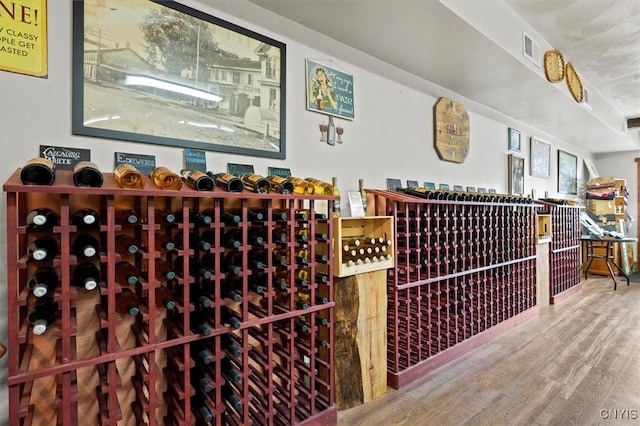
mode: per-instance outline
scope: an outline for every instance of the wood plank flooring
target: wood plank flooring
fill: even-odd
[[[475,425],[607,425],[640,424],[640,283],[633,283],[629,286],[619,280],[617,292],[610,278],[595,278],[583,281],[583,290],[557,304],[541,309],[539,315],[400,390],[388,389],[385,394],[363,405],[338,413],[338,426],[375,426],[408,425],[412,426]]]

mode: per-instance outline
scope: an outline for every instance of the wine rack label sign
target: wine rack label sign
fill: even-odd
[[[402,183],[400,179],[388,178],[387,179],[387,189],[391,191],[402,189]]]
[[[229,174],[238,175],[249,173],[253,174],[254,173],[254,166],[252,165],[239,164],[231,163],[227,163],[227,171]]]
[[[153,155],[147,155],[115,152],[115,167],[116,167],[122,164],[129,164],[133,166],[137,169],[143,174],[150,175],[156,166],[156,157]]]
[[[268,167],[268,175],[273,176],[285,177],[289,177],[292,176],[291,171],[290,169],[286,168]]]
[[[40,151],[41,157],[49,160],[53,162],[57,170],[72,170],[76,164],[82,161],[90,161],[90,150],[84,149],[52,146],[44,145],[40,145]]]
[[[428,189],[436,189],[436,186],[434,182],[424,182],[424,187]]]
[[[206,154],[204,150],[184,149],[183,153],[184,157],[184,169],[190,171],[198,171],[206,173],[207,169],[206,160]]]

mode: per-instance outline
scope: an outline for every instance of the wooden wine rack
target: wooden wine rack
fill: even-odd
[[[388,333],[387,358],[388,384],[394,388],[399,389],[434,369],[465,353],[498,334],[536,315],[536,261],[535,204],[502,202],[499,197],[488,195],[485,201],[451,201],[423,199],[397,192],[367,189],[369,200],[368,210],[378,215],[388,214],[394,217],[396,233],[394,244],[396,252],[395,269],[389,270],[387,282],[388,290]]]
[[[561,205],[542,201],[538,201],[551,216],[551,223],[552,237],[549,258],[549,273],[550,277],[549,288],[550,304],[554,304],[576,292],[581,290],[582,286],[581,282],[580,233],[580,211],[583,207],[579,206]]]
[[[8,349],[9,425],[71,425],[80,424],[121,425],[181,425],[204,424],[198,413],[197,398],[203,401],[212,415],[210,424],[223,425],[337,424],[333,371],[333,267],[331,258],[332,220],[314,212],[315,200],[326,200],[330,212],[335,197],[193,191],[186,187],[178,191],[161,191],[147,179],[145,190],[124,190],[117,185],[112,174],[106,174],[102,188],[75,188],[70,172],[59,171],[53,186],[23,186],[17,170],[3,186],[7,194],[8,312]],[[60,283],[54,294],[60,310],[55,323],[41,336],[33,335],[25,317],[35,297],[26,289],[26,279],[36,268],[25,249],[36,233],[24,223],[27,211],[46,206],[59,214],[59,225],[47,232],[58,240],[61,253],[48,263],[59,271]],[[70,251],[78,230],[69,218],[80,208],[92,208],[100,214],[100,227],[94,231],[101,243],[98,262],[101,269],[99,288],[91,292],[70,285],[74,268],[80,260]],[[217,265],[209,283],[190,275],[189,257],[200,258],[203,250],[189,248],[188,232],[183,233],[182,248],[174,255],[154,250],[156,233],[173,236],[181,230],[201,232],[204,228],[189,221],[189,210],[212,209],[215,219],[205,228],[213,230],[216,239],[210,251]],[[226,228],[221,213],[233,210],[239,213],[242,239],[239,284],[240,303],[225,299],[220,290],[225,279],[221,264],[228,250],[218,243]],[[114,307],[122,288],[115,280],[116,263],[125,257],[143,272],[134,290],[142,301],[140,313],[134,317],[119,314]],[[263,295],[248,290],[256,272],[249,264],[256,251],[247,238],[254,226],[268,229],[263,247],[267,252]],[[183,274],[164,282],[155,279],[155,259],[162,258],[172,262],[181,255]],[[213,388],[207,393],[191,384],[201,364],[196,353],[204,347],[212,356],[206,372]],[[127,233],[137,238],[142,248],[137,254],[122,256],[115,251],[115,235]],[[172,289],[178,306],[171,310],[156,306],[155,289],[162,285]],[[165,208],[182,212],[182,220],[169,226],[155,222],[154,211]],[[128,228],[115,223],[116,212],[131,208],[140,213],[141,222]],[[288,253],[288,266],[276,265],[270,253],[276,246]],[[278,224],[288,233],[287,242],[276,242],[269,231]],[[232,312],[241,322],[236,330],[224,321],[224,312]],[[258,209],[266,212],[263,222],[250,221],[249,212]],[[294,260],[300,250],[307,250],[308,264],[303,267]],[[213,303],[205,309],[197,302],[198,293],[205,293]],[[287,212],[287,221],[277,223],[272,216],[274,209]],[[298,285],[296,277],[304,270],[309,279],[305,289]],[[204,320],[212,332],[207,337],[195,328]],[[232,393],[241,401],[241,408],[228,402],[227,391]],[[234,355],[225,349],[231,340],[242,352]],[[276,289],[275,273],[286,282],[285,290]],[[303,243],[293,237],[302,229],[310,238]],[[300,208],[310,211],[306,220],[295,216]],[[298,321],[304,321],[309,333],[299,332]],[[313,239],[316,232],[327,234],[327,240]],[[304,295],[307,307],[295,302]],[[327,280],[313,280],[317,273],[322,274]],[[241,374],[233,378],[231,367]]]

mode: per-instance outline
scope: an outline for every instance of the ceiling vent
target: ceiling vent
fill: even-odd
[[[582,103],[584,107],[590,110],[592,109],[592,108],[589,102],[590,102],[589,93],[588,89],[585,87],[583,87],[583,99]]]
[[[533,40],[527,33],[523,33],[523,55],[537,67],[540,68],[541,64],[540,48],[540,44]]]
[[[632,130],[640,130],[640,117],[634,117],[636,118],[631,118],[627,119],[627,129]]]

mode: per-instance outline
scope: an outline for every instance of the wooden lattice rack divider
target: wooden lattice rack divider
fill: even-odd
[[[17,170],[2,187],[7,194],[8,372],[10,426],[94,424],[179,425],[204,424],[200,406],[206,406],[211,416],[210,424],[223,425],[337,424],[333,367],[333,269],[331,252],[332,220],[314,210],[319,200],[331,210],[335,197],[216,192],[197,192],[185,187],[178,191],[161,191],[148,179],[144,190],[122,190],[108,172],[101,188],[75,188],[70,171],[59,171],[52,186],[22,186]],[[74,270],[83,260],[71,249],[81,230],[70,220],[75,212],[88,207],[99,212],[100,225],[90,231],[100,242],[99,254],[90,260],[101,270],[99,286],[93,292],[74,286]],[[29,276],[42,265],[52,266],[59,274],[58,286],[52,292],[59,309],[56,321],[41,335],[33,334],[26,317],[36,298],[25,285]],[[60,253],[51,261],[37,261],[26,255],[28,244],[43,233],[56,239]],[[38,231],[25,224],[28,211],[44,206],[57,212],[60,221],[52,230]],[[132,316],[115,310],[127,286],[139,297],[139,314]],[[136,284],[118,284],[116,264],[127,261],[141,271]],[[141,245],[137,254],[116,253],[116,235],[132,235]],[[127,227],[117,223],[116,217],[124,208],[139,212],[140,222]],[[208,256],[213,273],[209,279],[198,277],[193,259],[204,262],[203,256]],[[169,262],[178,272],[175,278],[157,278],[160,259]],[[183,231],[174,251],[157,250],[155,239],[174,238]],[[194,247],[188,233],[200,234],[209,231],[211,248]],[[189,211],[210,211],[214,218],[210,224],[194,224]],[[165,209],[178,213],[179,220],[171,224],[160,223],[155,212]],[[242,245],[233,250],[223,246],[224,233],[233,229]],[[176,306],[168,310],[158,289],[169,289]],[[241,217],[235,225],[226,224],[223,215],[230,210]],[[234,277],[224,259],[233,259],[240,272]],[[228,299],[231,284],[240,301]],[[254,210],[264,213],[263,220],[252,220]],[[286,220],[277,219],[274,212],[286,212]],[[286,265],[273,255],[276,250],[286,259]],[[287,236],[281,243],[273,230]],[[252,239],[259,234],[263,237],[262,245]],[[210,388],[204,386],[200,379],[207,378]],[[232,316],[239,321],[234,328]]]
[[[394,216],[396,233],[394,244],[396,251],[395,269],[390,270],[388,277],[388,383],[395,388],[401,388],[434,369],[465,353],[501,332],[537,315],[536,290],[536,205],[511,197],[506,198],[491,194],[466,196],[467,201],[449,201],[419,198],[398,192],[367,189],[369,206],[374,214]]]

